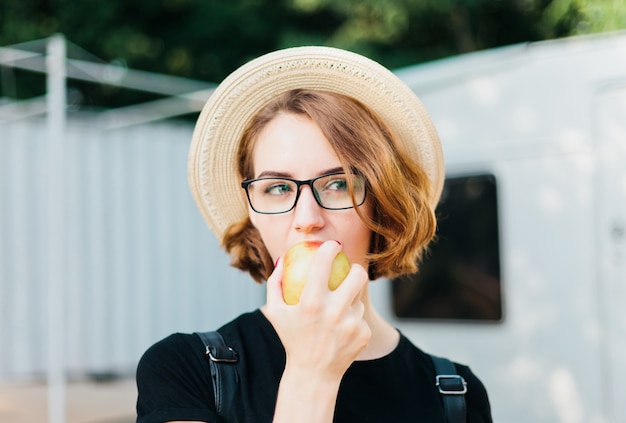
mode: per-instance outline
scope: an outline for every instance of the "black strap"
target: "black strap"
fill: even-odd
[[[233,400],[238,382],[237,366],[238,358],[237,352],[225,344],[224,340],[220,334],[216,331],[210,331],[201,333],[195,332],[201,339],[205,347],[205,354],[209,363],[212,380],[214,394],[215,406],[217,413],[225,419],[229,419]]]
[[[467,391],[467,384],[463,377],[458,375],[452,362],[447,359],[431,355],[435,368],[437,374],[436,379],[436,385],[442,397],[447,423],[466,423],[466,408],[465,395]]]

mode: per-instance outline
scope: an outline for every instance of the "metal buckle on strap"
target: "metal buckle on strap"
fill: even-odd
[[[206,350],[205,355],[207,355],[211,361],[221,363],[234,363],[238,362],[238,356],[237,352],[228,346],[206,346]]]
[[[450,395],[463,395],[467,393],[467,384],[463,377],[456,375],[436,375],[436,385],[438,389],[441,394]]]

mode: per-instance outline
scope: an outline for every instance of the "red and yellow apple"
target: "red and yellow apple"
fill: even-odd
[[[313,256],[322,243],[321,241],[302,241],[292,246],[285,255],[284,260],[284,267],[282,285],[284,301],[288,304],[293,305],[298,303],[303,289],[306,283],[307,277]],[[339,252],[334,259],[332,263],[330,276],[328,282],[329,289],[334,290],[341,284],[349,272],[351,266],[347,256],[343,252]]]

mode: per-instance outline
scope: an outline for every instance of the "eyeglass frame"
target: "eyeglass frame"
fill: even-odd
[[[265,177],[245,180],[241,182],[241,186],[244,190],[249,204],[253,211],[259,214],[281,214],[290,212],[294,209],[300,196],[302,186],[309,186],[316,202],[321,208],[328,210],[347,210],[355,207],[354,204],[347,207],[335,208],[323,206],[316,190],[313,185],[314,182],[322,178],[335,175],[345,175],[346,173],[342,171],[338,172],[333,172],[325,174],[306,180],[301,180],[285,177]],[[255,209],[250,198],[250,194],[248,189],[249,185],[257,181],[266,180],[270,179],[290,181],[296,184],[297,190],[293,205],[288,210],[277,212],[261,212]],[[365,203],[367,192],[366,183],[363,186],[363,200],[355,206],[358,207]],[[354,201],[354,190],[351,191],[351,196]],[[350,173],[355,176],[363,176],[356,173]]]

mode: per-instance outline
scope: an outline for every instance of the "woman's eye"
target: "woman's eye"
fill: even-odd
[[[325,190],[340,191],[346,191],[348,190],[348,186],[347,182],[345,178],[335,178],[331,180],[325,185]]]
[[[284,195],[290,192],[291,188],[289,184],[285,183],[276,183],[268,185],[264,191],[265,194],[270,195],[274,195],[279,196]]]

